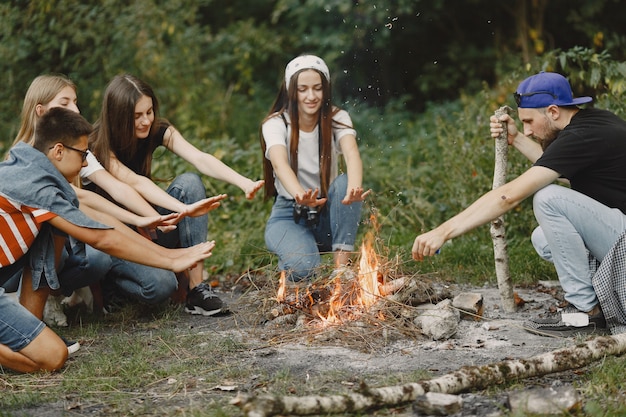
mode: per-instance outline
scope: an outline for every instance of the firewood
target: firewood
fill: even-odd
[[[277,415],[302,415],[362,412],[362,411],[387,406],[395,406],[414,401],[417,397],[429,392],[437,392],[451,394],[459,393],[472,389],[480,390],[493,385],[502,384],[512,380],[533,377],[580,368],[609,355],[619,355],[626,352],[626,333],[610,336],[598,337],[584,343],[542,354],[526,359],[515,359],[482,366],[465,366],[454,372],[428,380],[396,386],[371,388],[363,383],[359,392],[326,396],[310,396],[296,397],[269,395],[250,395],[240,393],[231,403],[241,408],[247,417],[267,417]]]
[[[394,293],[398,291],[405,286],[406,282],[405,277],[399,277],[399,278],[392,280],[386,282],[386,283],[379,285],[379,291],[382,296],[386,296]]]

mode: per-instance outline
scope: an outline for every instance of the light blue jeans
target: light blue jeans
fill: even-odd
[[[112,269],[116,277],[115,282],[124,292],[132,297],[148,303],[157,303],[166,299],[178,288],[178,282],[175,274],[168,270],[155,268],[113,258],[114,262]],[[189,247],[206,241],[208,230],[208,215],[196,217],[185,217],[177,226],[177,230],[167,233],[157,232],[156,243],[167,248]],[[192,204],[206,197],[206,191],[200,177],[191,173],[185,173],[175,178],[166,191],[169,195],[186,204]],[[162,214],[167,214],[171,211],[157,207],[157,211]]]
[[[115,285],[125,294],[136,300],[151,304],[159,303],[167,299],[178,287],[178,282],[175,274],[168,270],[143,265],[112,257],[87,245],[82,264],[80,260],[80,254],[76,254],[78,259],[67,262],[59,274],[61,286],[64,290],[73,290],[107,277],[112,279]],[[177,229],[169,233],[158,232],[156,243],[168,248],[187,247],[206,241],[208,226],[208,215],[192,218],[186,217],[177,225]],[[193,203],[202,199],[206,198],[206,191],[200,178],[197,174],[186,173],[175,178],[168,188],[167,193],[186,204]],[[170,212],[161,208],[156,208],[162,215]]]
[[[561,285],[564,291],[566,300],[581,311],[590,311],[598,302],[592,283],[594,269],[589,266],[589,256],[601,262],[626,227],[626,215],[616,208],[610,208],[581,193],[559,185],[549,185],[536,193],[533,200],[533,209],[539,225],[532,233],[531,240],[536,251],[544,259],[554,264]]]
[[[330,185],[328,195],[328,201],[320,212],[320,220],[318,226],[310,227],[306,225],[306,220],[302,219],[296,224],[293,215],[294,200],[289,200],[279,196],[274,203],[265,231],[265,242],[269,251],[278,255],[279,261],[279,269],[287,272],[291,280],[298,281],[312,276],[322,260],[319,252],[327,252],[339,250],[353,251],[362,210],[362,201],[348,205],[340,203],[346,194],[348,177],[344,174],[337,177]]]

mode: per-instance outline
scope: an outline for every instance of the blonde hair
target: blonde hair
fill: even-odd
[[[60,91],[67,87],[72,87],[76,92],[76,85],[66,76],[59,74],[50,74],[46,75],[41,75],[35,78],[31,83],[27,91],[25,96],[21,114],[21,122],[19,131],[13,143],[13,146],[20,142],[25,142],[32,145],[34,137],[35,128],[38,117],[36,109],[38,105],[46,105],[51,102]]]

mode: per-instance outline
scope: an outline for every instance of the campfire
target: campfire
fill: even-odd
[[[288,284],[284,271],[281,275],[279,287],[276,296],[278,307],[272,311],[276,317],[286,314],[294,314],[299,312],[308,317],[309,324],[315,323],[321,326],[334,325],[356,320],[366,314],[373,314],[379,319],[384,320],[384,314],[380,308],[381,300],[399,290],[405,285],[405,278],[388,279],[387,274],[382,271],[381,262],[374,248],[373,238],[369,234],[362,244],[360,250],[360,256],[357,270],[347,267],[334,272],[330,277],[320,279],[305,287],[295,284]]]

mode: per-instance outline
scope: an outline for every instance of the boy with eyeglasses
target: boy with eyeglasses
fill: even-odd
[[[581,109],[579,105],[591,102],[591,97],[574,98],[567,78],[555,73],[542,72],[521,81],[514,96],[523,130],[518,132],[515,121],[508,115],[490,118],[491,136],[498,138],[506,125],[508,142],[529,159],[534,164],[526,172],[508,183],[483,195],[465,210],[431,231],[417,236],[412,249],[413,258],[419,260],[432,255],[448,240],[461,235],[506,213],[533,194],[533,208],[539,227],[532,233],[532,243],[541,257],[554,263],[568,306],[556,315],[534,319],[525,323],[524,329],[540,335],[567,336],[578,334],[605,333],[609,328],[614,332],[626,330],[626,300],[616,297],[599,299],[598,294],[612,293],[609,287],[614,276],[605,268],[602,274],[596,274],[596,265],[609,255],[613,263],[614,246],[626,228],[626,122],[609,111],[591,108]],[[570,187],[553,184],[557,180],[566,180]]]
[[[59,369],[66,361],[68,353],[66,343],[39,319],[50,290],[59,286],[56,269],[62,247],[68,235],[114,256],[134,262],[179,272],[194,266],[211,255],[215,242],[208,242],[185,249],[166,249],[142,237],[117,220],[110,216],[87,207],[78,208],[78,200],[70,184],[86,163],[84,156],[87,149],[87,141],[93,127],[79,114],[63,108],[52,108],[37,123],[33,147],[22,142],[12,148],[8,159],[0,164],[0,279],[0,284],[18,272],[22,271],[21,305],[9,298],[0,286],[0,366],[22,372]]]

